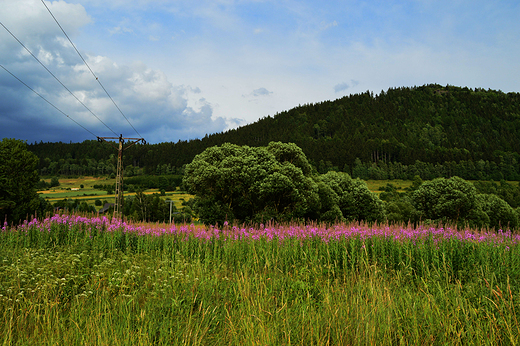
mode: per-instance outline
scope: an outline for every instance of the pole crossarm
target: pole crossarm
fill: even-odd
[[[114,218],[120,218],[123,222],[123,206],[124,202],[123,181],[123,151],[127,149],[135,144],[139,142],[146,144],[145,138],[125,138],[121,135],[118,137],[97,137],[99,142],[106,142],[108,143],[118,150],[117,174],[116,178],[115,197],[116,200],[114,212]],[[110,140],[114,139],[119,141],[118,146],[114,145]],[[125,140],[130,141],[125,147]]]

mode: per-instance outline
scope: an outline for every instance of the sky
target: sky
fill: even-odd
[[[81,0],[51,1],[33,0],[0,0],[0,138],[14,138],[34,142],[78,142],[104,137],[144,138],[148,143],[174,142],[193,139],[239,127],[301,105],[335,99],[369,90],[375,94],[390,88],[419,86],[431,83],[520,92],[520,2],[479,0],[338,1],[308,0]],[[75,46],[69,41],[51,15],[53,15]]]

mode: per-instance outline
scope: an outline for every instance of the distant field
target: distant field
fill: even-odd
[[[388,183],[392,184],[396,187],[398,192],[403,192],[407,191],[405,189],[411,186],[413,182],[410,180],[399,180],[395,179],[397,180],[367,180],[366,182],[370,190],[378,194],[382,191],[381,188],[384,188]]]
[[[50,200],[60,199],[67,198],[78,198],[87,199],[92,198],[96,199],[103,196],[107,196],[106,191],[102,190],[81,189],[77,191],[71,191],[60,189],[54,190],[47,190],[38,192],[46,198]]]
[[[115,195],[113,194],[108,195],[105,190],[94,189],[93,185],[108,185],[115,184],[115,179],[100,178],[92,177],[79,177],[81,178],[65,179],[59,179],[60,185],[49,190],[38,191],[47,201],[54,202],[65,199],[76,199],[81,200],[93,205],[96,199],[105,200],[110,203],[115,202]],[[165,200],[174,200],[174,205],[178,208],[182,208],[182,202],[194,197],[193,195],[182,193],[179,190],[174,192],[168,192],[163,196],[160,197]],[[150,194],[159,193],[159,189],[148,189],[143,192],[148,195]],[[124,196],[134,196],[136,193],[125,192]],[[48,179],[42,179],[50,183],[50,178]],[[67,189],[80,189],[74,191]],[[84,188],[80,188],[82,184]]]

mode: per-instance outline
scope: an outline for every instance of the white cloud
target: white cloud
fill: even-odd
[[[0,5],[2,9],[2,22],[9,28],[15,26],[17,30],[11,30],[18,36],[28,38],[47,38],[61,32],[61,31],[41,1],[33,0],[0,0]],[[71,4],[64,1],[45,1],[45,3],[59,21],[61,26],[65,29],[70,36],[74,36],[78,34],[79,29],[92,21],[90,17],[86,12],[83,6],[76,4]],[[17,24],[23,23],[23,26]]]
[[[139,61],[130,65],[119,64],[105,56],[93,56],[83,53],[89,65],[118,106],[134,126],[149,142],[174,141],[191,138],[202,137],[207,133],[221,131],[227,126],[223,118],[213,117],[213,106],[201,96],[195,100],[189,95],[201,93],[201,88],[181,85],[174,85],[162,71],[151,68]],[[18,6],[9,5],[7,11],[13,15],[9,22],[10,31],[20,33],[19,39],[27,44],[33,53],[102,121],[117,133],[135,134],[130,126],[111,101],[67,41],[62,40],[63,34],[52,27],[57,23],[45,23],[50,15],[38,0],[23,0]],[[67,135],[80,129],[81,137],[69,138],[75,141],[91,137],[78,127],[73,131],[62,131],[75,125],[33,93],[2,70],[0,74],[0,89],[16,90],[15,97],[9,92],[0,93],[1,114],[0,119],[1,136],[15,135],[24,139],[23,126],[16,125],[17,120],[26,125],[35,126],[34,132],[44,128],[55,133],[56,138],[66,140]],[[1,37],[1,47],[0,58],[8,57],[6,67],[57,107],[97,135],[113,135],[107,128],[65,90],[27,54],[19,55],[21,48],[15,40],[4,33]],[[56,16],[70,19],[64,22],[77,24],[71,31],[76,32],[90,20],[81,6],[56,2],[49,6]],[[46,24],[28,30],[25,16],[21,12],[28,6],[33,9],[39,4],[44,10],[30,10],[29,17],[34,22]],[[72,16],[79,16],[76,22]]]
[[[269,91],[265,88],[261,87],[263,88],[255,89],[252,93],[252,95],[256,97],[264,96],[268,96],[274,93],[270,91]]]
[[[321,30],[326,30],[332,27],[337,27],[338,25],[339,24],[335,21],[331,22],[327,22],[323,21],[322,23],[321,21]]]
[[[128,33],[132,33],[134,32],[131,28],[124,26],[118,26],[108,30],[111,35],[124,34]]]

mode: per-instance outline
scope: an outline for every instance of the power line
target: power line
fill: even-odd
[[[81,104],[97,119],[107,128],[113,133],[117,135],[114,131],[95,114],[69,89],[39,60],[13,33],[1,22],[0,21],[0,25],[19,43],[37,62],[52,76]]]
[[[86,61],[80,53],[74,44],[64,30],[58,21],[49,8],[45,3],[44,0],[41,0],[41,1],[48,11],[59,27],[63,33],[82,60],[96,80],[105,92],[115,106],[128,123],[138,135],[142,138],[143,138],[140,134],[130,122],[129,120],[115,102],[103,85],[99,79],[95,74]]]
[[[45,101],[54,108],[71,120],[86,131],[88,132],[95,137],[99,137],[79,123],[61,110],[52,103],[49,101],[44,97],[29,86],[15,75],[7,69],[7,68],[0,64],[1,69],[2,68],[8,73],[33,92]]]

